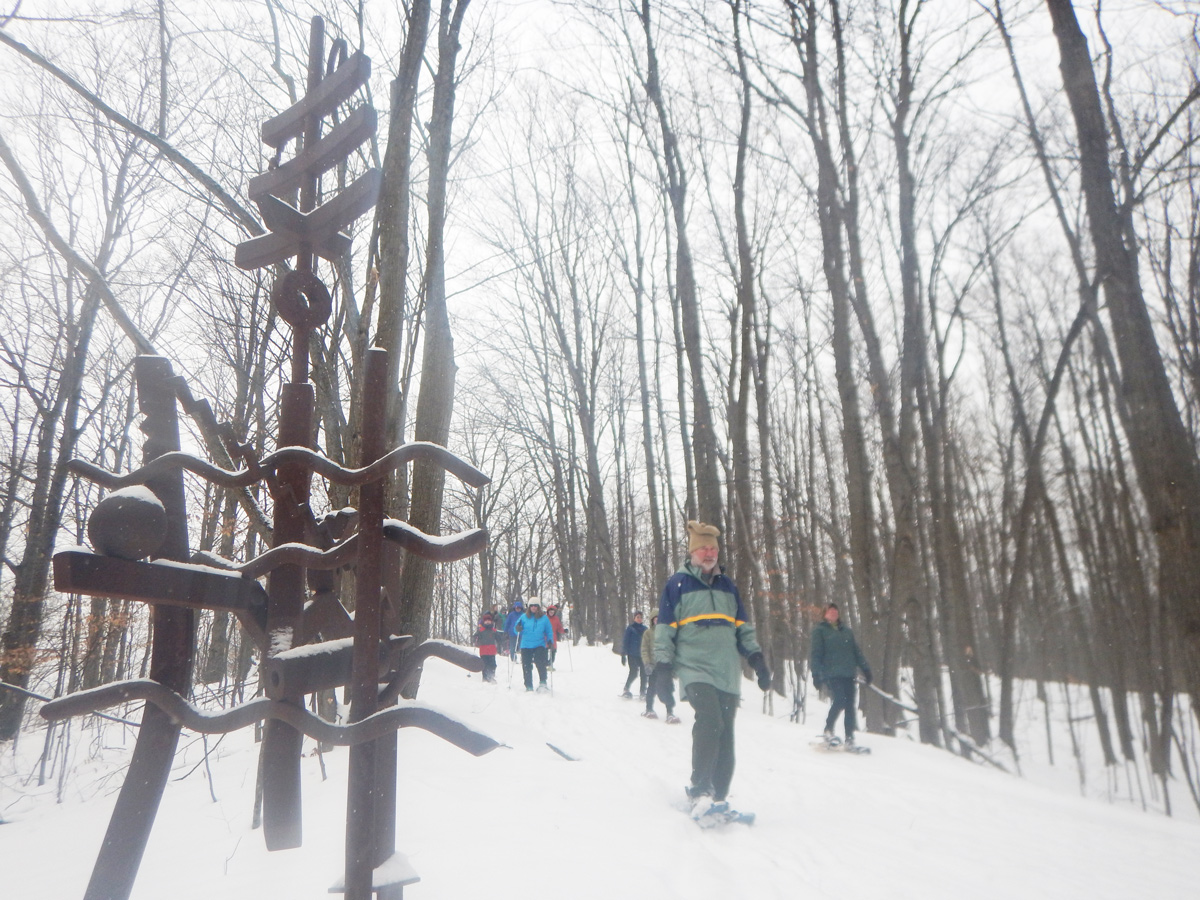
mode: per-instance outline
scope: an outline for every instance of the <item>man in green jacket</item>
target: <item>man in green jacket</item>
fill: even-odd
[[[771,677],[736,585],[718,565],[720,531],[714,526],[690,520],[687,525],[689,558],[667,581],[661,596],[654,638],[654,688],[668,709],[672,706],[673,676],[679,678],[684,696],[695,709],[692,754],[692,777],[686,792],[692,801],[692,817],[702,823],[734,815],[725,803],[734,770],[734,721],[740,698],[743,657],[755,671],[760,688],[769,690]]]
[[[827,741],[835,740],[833,729],[838,715],[844,711],[844,722],[846,745],[852,748],[856,722],[856,677],[858,668],[862,670],[867,684],[871,684],[872,676],[871,671],[849,627],[841,623],[838,606],[831,602],[825,609],[823,620],[813,631],[811,642],[810,668],[816,689],[828,688],[832,703],[826,722],[824,736]]]

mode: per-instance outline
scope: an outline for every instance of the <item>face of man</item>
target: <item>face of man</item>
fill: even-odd
[[[634,621],[640,625],[643,621],[643,613],[636,613],[634,616]]]
[[[711,574],[716,568],[719,555],[719,547],[715,546],[709,545],[697,549],[691,552],[691,558],[692,564],[706,574]]]
[[[835,607],[829,607],[825,610],[824,619],[832,625],[836,625],[840,617],[839,610]]]

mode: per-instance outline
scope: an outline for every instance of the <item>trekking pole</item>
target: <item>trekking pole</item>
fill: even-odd
[[[572,635],[566,632],[563,637],[567,639],[569,667],[573,673],[573,659],[571,651]],[[565,623],[565,616],[568,604],[564,601],[560,606],[559,614],[560,620]]]

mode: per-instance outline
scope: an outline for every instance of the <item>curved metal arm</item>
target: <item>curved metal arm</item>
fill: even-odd
[[[483,671],[483,661],[479,656],[448,641],[433,639],[425,641],[414,649],[406,653],[396,673],[380,691],[379,700],[380,704],[387,705],[396,701],[404,687],[409,683],[428,657],[435,656],[469,671],[478,672]]]
[[[117,474],[77,458],[68,464],[71,471],[105,487],[116,488],[146,483],[149,479],[181,469],[193,472],[211,482],[229,488],[247,487],[261,480],[263,471],[275,472],[281,465],[302,464],[333,483],[345,486],[359,486],[376,481],[392,470],[418,459],[434,461],[469,486],[479,488],[491,482],[488,476],[441,446],[426,442],[412,442],[396,448],[370,465],[359,469],[346,468],[305,447],[287,447],[279,449],[262,459],[256,467],[235,471],[225,470],[190,454],[181,452],[168,453],[137,469],[123,475]]]
[[[40,712],[43,718],[53,721],[93,712],[124,702],[139,700],[153,704],[176,723],[194,732],[206,734],[224,734],[269,718],[282,721],[308,737],[341,746],[349,746],[375,740],[403,727],[416,727],[430,732],[475,756],[481,756],[501,745],[498,741],[440,712],[417,705],[392,706],[353,724],[342,726],[334,725],[291,703],[259,698],[225,711],[209,712],[194,707],[176,693],[155,681],[142,679],[112,684],[60,698],[44,705]]]
[[[324,551],[303,543],[288,543],[275,547],[244,563],[239,564],[208,552],[194,555],[194,559],[208,565],[239,573],[243,578],[256,579],[283,565],[289,564],[317,570],[331,570],[354,563],[358,556],[358,535],[355,534]],[[486,547],[488,536],[487,530],[477,528],[447,536],[431,536],[409,524],[395,520],[387,520],[383,527],[383,536],[417,556],[437,562],[452,562],[476,554]]]

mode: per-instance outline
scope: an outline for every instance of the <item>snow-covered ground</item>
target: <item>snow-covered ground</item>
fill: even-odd
[[[427,664],[420,700],[499,738],[507,746],[477,760],[428,734],[408,728],[400,733],[400,847],[423,880],[405,890],[411,900],[560,898],[566,900],[838,898],[1125,900],[1192,900],[1200,895],[1200,825],[1045,787],[900,738],[863,735],[874,751],[869,757],[818,752],[809,747],[824,711],[814,703],[806,724],[792,724],[782,703],[773,717],[762,714],[759,691],[747,680],[738,725],[738,765],[730,801],[758,814],[757,824],[703,832],[684,815],[683,788],[689,773],[691,709],[681,703],[682,726],[642,719],[640,703],[618,699],[624,672],[607,648],[562,648],[552,696],[527,694],[502,659],[495,686],[436,659]],[[206,741],[186,732],[133,895],[144,900],[271,900],[321,897],[340,874],[345,810],[345,750],[327,754],[304,758],[304,847],[268,854],[260,833],[249,829],[257,758],[250,730]],[[67,780],[35,786],[42,733],[29,732],[0,759],[0,890],[2,898],[73,900],[81,897],[132,747],[132,731],[112,725],[75,731]],[[578,759],[568,762],[549,743]]]

